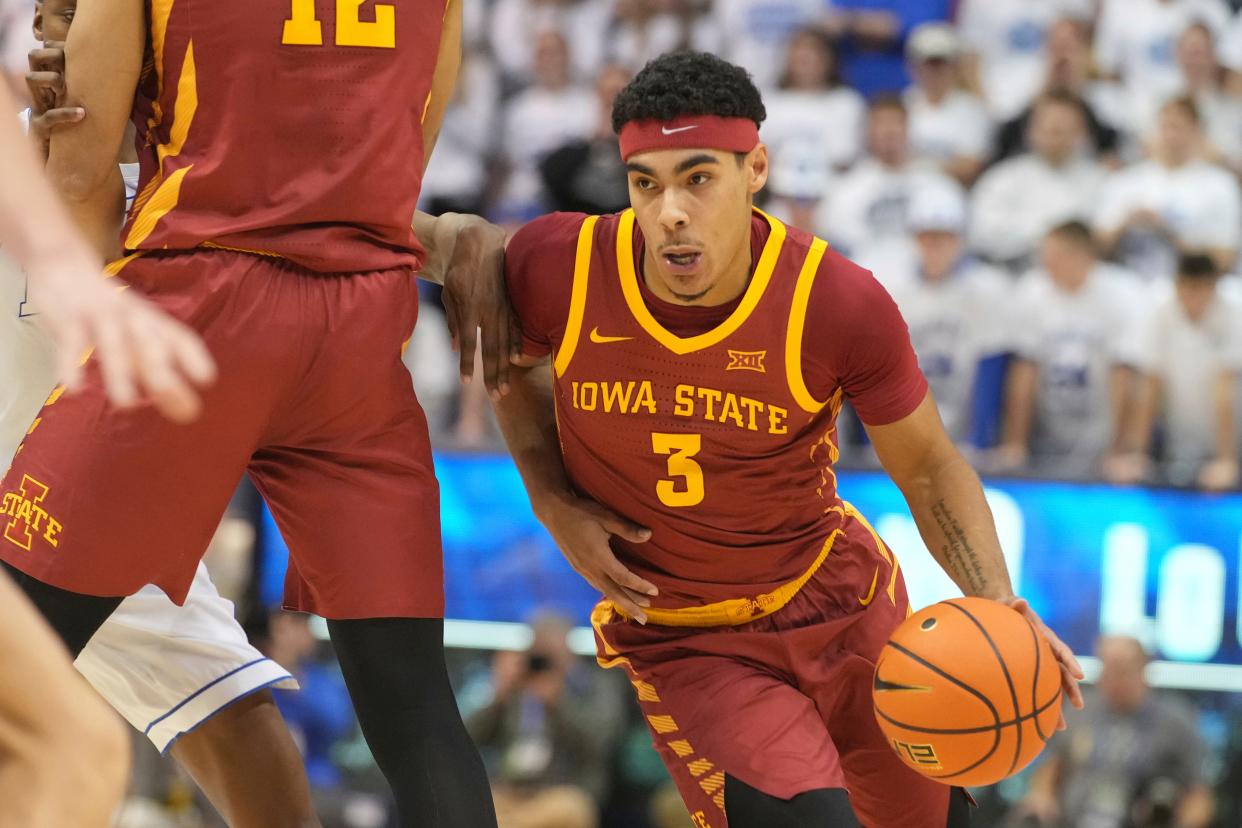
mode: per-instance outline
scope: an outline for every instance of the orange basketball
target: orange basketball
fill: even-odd
[[[904,620],[883,649],[876,667],[873,696],[876,717],[891,746],[907,765],[927,776],[950,785],[975,786],[992,784],[1021,770],[1036,757],[1054,732],[1061,710],[1061,675],[1048,642],[1023,615],[1000,603],[979,598],[957,598],[932,605]]]

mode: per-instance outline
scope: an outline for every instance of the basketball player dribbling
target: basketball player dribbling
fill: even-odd
[[[627,669],[659,750],[698,828],[960,828],[970,822],[966,795],[908,769],[886,742],[872,715],[872,677],[879,650],[910,609],[897,560],[864,518],[837,494],[832,466],[837,457],[835,418],[847,399],[862,419],[883,466],[904,494],[928,548],[964,593],[1005,602],[1034,622],[1054,647],[1070,701],[1080,706],[1077,661],[1013,591],[979,479],[945,434],[895,304],[869,273],[828,249],[820,240],[752,208],[769,170],[766,149],[757,139],[764,105],[745,71],[710,55],[684,53],[661,57],[648,65],[616,99],[612,118],[629,175],[631,209],[616,215],[553,214],[528,223],[509,243],[506,266],[510,295],[523,329],[525,362],[552,359],[515,377],[512,392],[498,406],[504,431],[537,513],[574,567],[606,595],[593,614],[600,663]]]
[[[140,190],[121,237],[127,254],[109,269],[204,335],[222,370],[205,397],[202,416],[187,426],[172,427],[131,397],[126,411],[108,410],[102,400],[113,378],[91,363],[80,395],[53,394],[32,426],[1,488],[8,508],[0,556],[75,654],[125,597],[150,582],[179,603],[185,599],[199,557],[240,474],[249,470],[293,548],[285,606],[325,615],[367,740],[395,793],[402,825],[483,827],[495,822],[482,766],[460,722],[443,661],[438,501],[424,421],[399,356],[418,309],[412,274],[427,257],[410,228],[423,163],[448,99],[458,62],[461,4],[377,5],[361,20],[357,3],[339,0],[331,13],[299,0],[281,6],[175,0],[104,0],[79,8],[65,48],[67,103],[85,108],[83,121],[51,135],[47,169],[92,239],[106,239],[113,209],[106,190],[131,104],[139,132]],[[465,365],[480,320],[488,386],[503,391],[509,322],[502,301],[488,302],[482,277],[469,301],[496,311],[457,329]],[[447,237],[460,225],[422,218],[419,225],[442,266]],[[227,745],[209,745],[207,761],[227,762]]]

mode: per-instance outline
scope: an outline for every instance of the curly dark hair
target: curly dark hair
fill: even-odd
[[[767,115],[760,94],[746,70],[711,54],[687,51],[665,54],[649,62],[616,97],[612,111],[612,127],[617,134],[627,122],[650,119],[669,121],[681,116],[706,115],[747,118],[760,125]]]

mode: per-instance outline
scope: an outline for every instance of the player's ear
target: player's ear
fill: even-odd
[[[765,186],[770,170],[766,144],[760,143],[746,155],[744,167],[748,181],[748,190],[752,195],[759,192]]]
[[[43,39],[43,2],[37,2],[35,8],[35,13],[32,27],[34,38],[42,44]]]

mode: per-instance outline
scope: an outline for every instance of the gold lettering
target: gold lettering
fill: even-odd
[[[571,383],[572,391],[572,407],[576,409],[580,408],[579,399],[579,383],[575,381]]]
[[[44,538],[51,546],[58,547],[59,541],[57,535],[63,528],[62,524],[54,519],[49,517],[47,527],[44,533]]]
[[[752,431],[757,431],[756,417],[757,413],[763,410],[764,404],[760,401],[747,397],[741,396],[741,405],[747,409],[748,417],[746,428]]]
[[[17,508],[17,519],[30,524],[30,509],[35,505],[28,500],[23,500],[22,505]]]
[[[693,416],[694,410],[694,387],[689,385],[680,384],[675,387],[675,404],[674,415],[680,417],[688,417]]]
[[[36,506],[33,510],[33,519],[29,522],[35,531],[41,531],[41,522],[49,517],[46,511],[41,508]]]
[[[737,394],[727,393],[724,398],[724,402],[721,414],[721,423],[730,418],[738,428],[745,428],[738,402]]]
[[[782,435],[788,432],[786,421],[788,414],[786,409],[775,406],[769,405],[769,433],[775,435]]]
[[[645,408],[648,414],[655,415],[657,412],[657,407],[654,396],[652,385],[650,381],[643,381],[640,386],[638,395],[636,399],[631,413],[637,413],[639,408]]]
[[[16,512],[17,495],[13,493],[6,493],[3,498],[2,505],[0,505],[0,514],[6,514],[12,516]]]
[[[602,383],[604,404],[604,411],[609,414],[615,406],[620,413],[627,413],[631,395],[634,389],[634,382],[630,381],[625,383],[617,382],[613,383],[607,382]]]
[[[700,387],[697,393],[698,397],[704,400],[706,404],[704,414],[704,418],[710,420],[716,419],[714,404],[719,402],[722,396],[721,392],[710,388]]]
[[[595,382],[583,382],[581,388],[580,409],[587,411],[596,411],[598,404],[598,399],[599,385]]]

